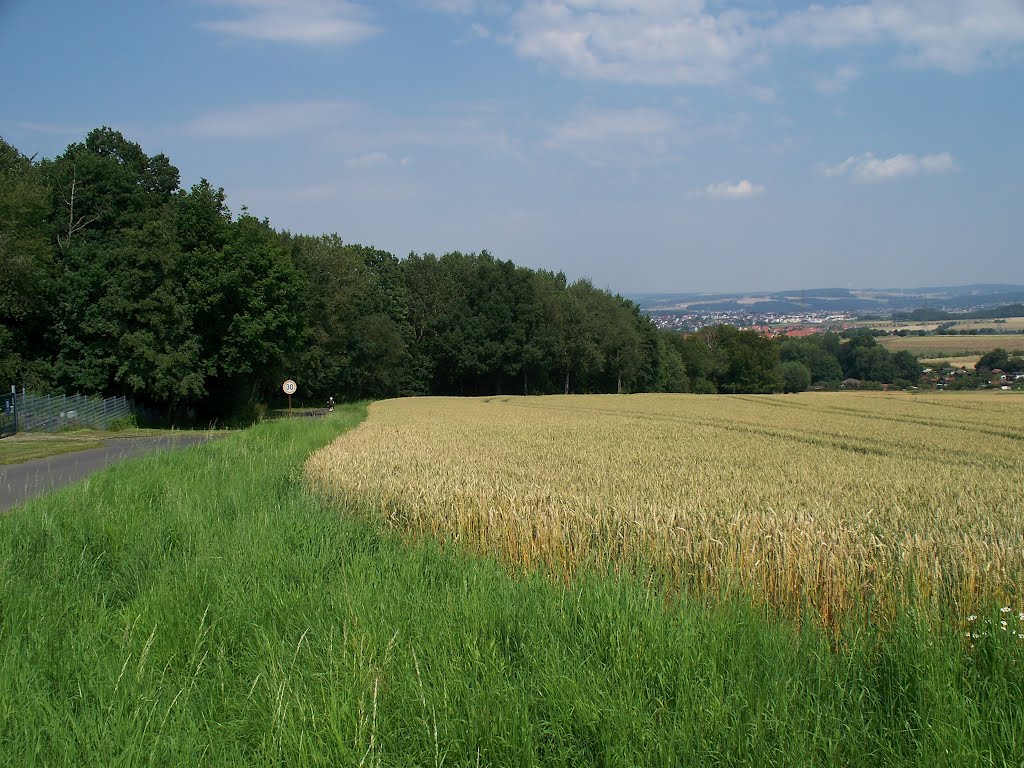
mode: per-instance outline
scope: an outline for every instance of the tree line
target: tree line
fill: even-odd
[[[375,248],[344,242],[337,234],[314,236],[275,230],[268,220],[228,210],[224,190],[205,180],[183,190],[178,171],[164,154],[150,155],[116,131],[103,126],[53,159],[30,159],[0,138],[0,383],[26,384],[36,390],[127,395],[164,413],[169,419],[250,418],[258,405],[276,398],[282,379],[295,378],[306,397],[351,399],[430,394],[462,395],[594,392],[771,392],[834,385],[849,377],[889,382],[915,379],[916,360],[902,353],[892,356],[867,336],[774,340],[729,326],[710,327],[690,336],[658,329],[634,303],[582,279],[570,282],[563,273],[526,268],[481,253],[410,254],[403,259]]]

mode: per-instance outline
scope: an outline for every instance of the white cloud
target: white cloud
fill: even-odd
[[[691,0],[651,0],[631,3],[614,0],[528,0],[511,19],[511,39],[520,56],[553,63],[570,75],[627,82],[715,84],[728,80],[753,41],[748,34],[745,14],[728,11],[717,16],[704,12],[702,2]]]
[[[354,168],[367,168],[389,164],[391,160],[390,156],[385,152],[375,151],[354,157],[348,160],[348,166]]]
[[[211,113],[194,120],[185,127],[189,133],[200,136],[234,138],[249,138],[306,134],[320,132],[352,121],[361,111],[357,106],[343,102],[298,102],[296,103],[257,104]]]
[[[90,129],[84,126],[66,125],[51,123],[25,122],[17,122],[18,127],[31,132],[57,136],[81,137],[88,133]]]
[[[374,151],[352,157],[345,164],[350,168],[355,169],[362,169],[381,168],[388,167],[392,168],[397,167],[404,168],[409,166],[412,162],[411,158],[407,156],[397,157],[382,151]]]
[[[556,126],[552,131],[545,146],[552,148],[591,143],[605,143],[624,140],[631,141],[646,139],[667,138],[675,128],[676,120],[670,113],[655,109],[638,108],[622,110],[608,110],[591,112]]]
[[[885,181],[922,174],[936,175],[950,172],[955,169],[955,161],[951,154],[945,152],[931,155],[919,156],[908,154],[900,154],[885,158],[878,158],[871,152],[849,157],[841,163],[823,169],[825,175],[833,177],[850,176],[855,182],[864,183]]]
[[[474,0],[417,0],[416,4],[421,7],[431,10],[447,13],[462,15],[467,15],[477,10],[478,3]]]
[[[817,78],[814,83],[816,90],[825,95],[833,95],[845,92],[850,84],[860,76],[860,72],[857,68],[850,66],[842,66],[837,69],[834,74]]]
[[[199,27],[232,37],[269,41],[319,45],[345,45],[358,42],[377,33],[377,29],[365,21],[366,11],[360,6],[346,0],[216,0],[219,4],[237,7],[243,15],[238,19],[201,22]]]
[[[1024,46],[1024,2],[1020,0],[863,0],[825,5],[808,2],[802,10],[746,11],[725,3],[694,0],[524,0],[516,5],[470,0],[420,0],[430,8],[466,15],[486,13],[493,38],[513,46],[520,56],[556,67],[566,75],[588,79],[657,84],[720,84],[735,79],[737,75],[763,65],[776,51],[798,47],[840,50],[860,46],[892,45],[897,59],[906,65],[964,72],[1010,57]],[[818,80],[819,91],[839,93],[859,74],[850,67]]]
[[[864,2],[825,7],[816,4],[785,17],[767,33],[771,42],[780,45],[801,45],[819,49],[837,49],[860,45],[893,44],[899,48],[901,61],[912,66],[938,68],[953,72],[970,71],[1001,57],[1024,44],[1024,4],[1019,0],[872,0]]]
[[[347,102],[322,101],[243,105],[198,116],[184,126],[189,135],[233,139],[300,137],[322,149],[349,158],[346,162],[350,167],[369,167],[386,159],[387,164],[408,165],[410,149],[421,147],[440,149],[456,148],[505,153],[516,151],[517,141],[508,133],[508,116],[488,103],[448,108],[444,117],[433,118],[425,115],[409,118],[383,115],[364,105]]]
[[[764,186],[754,184],[748,180],[744,179],[736,183],[724,182],[709,185],[704,189],[702,195],[714,199],[742,199],[755,197],[761,195],[765,190]]]

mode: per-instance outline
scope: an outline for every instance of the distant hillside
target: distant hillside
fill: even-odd
[[[932,321],[986,319],[1017,317],[1024,317],[1024,304],[1012,304],[993,308],[963,313],[954,313],[936,309],[920,308],[905,312],[896,312],[892,314],[892,320],[923,322]]]
[[[988,314],[992,312],[1005,312],[1007,307],[1024,304],[1024,285],[977,284],[964,286],[905,289],[862,289],[853,291],[840,288],[827,288],[745,293],[644,293],[629,295],[644,311],[653,314],[661,312],[794,312],[847,312],[886,315],[926,310],[928,319],[943,320],[942,313],[956,313],[956,319],[988,319],[992,317],[1022,315]]]

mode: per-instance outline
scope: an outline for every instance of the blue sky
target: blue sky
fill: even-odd
[[[95,127],[109,124],[152,154],[164,151],[181,171],[186,188],[203,177],[226,190],[233,212],[246,207],[279,228],[314,234],[330,233],[396,253],[488,250],[500,258],[589,278],[615,291],[735,291],[822,287],[906,287],[977,282],[1024,282],[1024,0],[856,0],[813,4],[791,0],[442,0],[192,0],[83,2],[0,0],[1,136],[27,154],[52,157]]]

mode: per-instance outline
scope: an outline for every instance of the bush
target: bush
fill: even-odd
[[[117,432],[138,428],[138,422],[135,414],[133,413],[113,420],[107,427],[108,431]]]

